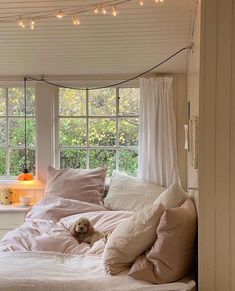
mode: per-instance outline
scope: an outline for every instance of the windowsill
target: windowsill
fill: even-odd
[[[25,206],[22,205],[18,203],[14,203],[16,204],[8,205],[0,205],[0,213],[3,212],[24,212],[30,209],[33,205]]]
[[[28,181],[9,180],[8,180],[0,180],[0,188],[7,188],[20,189],[24,189],[41,190],[45,189],[45,184],[38,180]]]

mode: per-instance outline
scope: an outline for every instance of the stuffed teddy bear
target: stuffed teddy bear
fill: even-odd
[[[0,204],[6,205],[15,203],[16,201],[16,191],[12,189],[6,188],[8,189],[0,189]]]

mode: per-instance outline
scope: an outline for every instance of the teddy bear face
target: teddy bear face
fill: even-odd
[[[13,204],[14,203],[16,199],[15,199],[16,197],[15,190],[11,189],[0,189],[0,204],[5,205]]]

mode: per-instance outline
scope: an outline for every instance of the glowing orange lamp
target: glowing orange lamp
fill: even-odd
[[[32,173],[29,173],[28,169],[27,168],[27,86],[26,81],[27,83],[27,77],[24,77],[24,105],[25,109],[24,113],[25,113],[24,117],[25,121],[25,142],[25,154],[24,168],[23,173],[22,173],[18,176],[18,180],[21,181],[32,181],[34,178]]]
[[[18,176],[18,180],[21,181],[32,181],[34,179],[33,174],[28,172],[28,169],[24,169],[23,173],[22,173]]]

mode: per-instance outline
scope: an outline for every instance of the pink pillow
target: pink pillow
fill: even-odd
[[[49,165],[48,170],[48,178],[45,191],[45,196],[55,196],[69,199],[73,199],[83,201],[99,204],[101,203],[104,191],[105,183],[105,179],[107,170],[106,168],[86,169],[69,169],[57,170]]]
[[[194,244],[196,236],[197,220],[196,210],[193,202],[188,198],[181,207],[166,209],[162,216],[159,224],[157,228],[157,239],[151,249],[148,253],[137,258],[132,267],[129,273],[129,275],[135,278],[158,284],[168,283],[176,281],[187,275],[190,271],[194,257]]]

